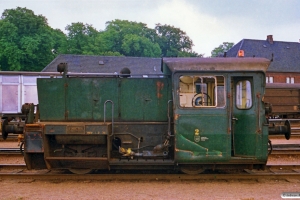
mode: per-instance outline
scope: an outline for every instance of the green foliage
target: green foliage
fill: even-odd
[[[199,54],[193,51],[181,51],[178,53],[178,57],[204,57],[204,54]]]
[[[59,54],[73,54],[92,55],[115,56],[154,57],[159,57],[163,56],[170,57],[203,57],[203,55],[192,51],[193,42],[184,31],[169,25],[156,24],[155,29],[148,28],[146,24],[124,20],[117,19],[106,23],[106,29],[103,31],[98,31],[91,25],[78,22],[66,26],[66,34],[58,29],[53,29],[48,26],[47,19],[41,15],[35,15],[34,12],[26,8],[17,7],[16,9],[7,9],[2,14],[0,22],[0,70],[40,71],[54,59]]]
[[[107,56],[122,56],[119,52],[115,52],[107,51],[106,52],[102,52],[98,55]]]
[[[224,53],[228,51],[234,44],[235,43],[226,42],[222,42],[224,43],[218,46],[220,47],[216,47],[211,53],[211,57],[219,57],[224,55]]]
[[[152,43],[149,39],[145,37],[132,34],[129,34],[125,36],[122,42],[122,47],[121,45],[122,50],[125,54],[137,57],[159,57],[161,54],[161,50],[158,44],[156,43]]]
[[[157,24],[156,25],[155,29],[158,35],[158,42],[162,50],[162,52],[163,56],[170,57],[176,57],[180,55],[180,53],[187,52],[191,52],[192,50],[193,43],[191,39],[186,35],[186,33],[178,28],[172,27],[174,26]]]
[[[61,30],[57,29],[56,29],[52,31],[51,30],[51,34],[54,41],[52,52],[54,54],[65,54],[67,53],[68,45],[67,41],[67,37]]]
[[[47,19],[44,17],[40,15],[36,16],[33,11],[28,9],[24,8],[17,7],[16,9],[8,9],[3,12],[1,18],[15,25],[18,29],[17,31],[19,36],[23,36],[34,35],[34,34],[39,32],[41,28],[48,26]]]
[[[52,34],[53,29],[48,26],[46,18],[40,15],[38,16],[34,15],[33,11],[23,8],[18,7],[15,9],[10,9],[4,11],[1,18],[0,25],[1,57],[0,55],[1,70],[10,70],[33,71],[41,71],[47,64],[53,60],[55,56],[53,55],[51,51],[55,45],[55,41]]]
[[[149,28],[143,23],[132,22],[125,20],[120,20],[116,20],[107,22],[106,30],[100,35],[100,37],[105,48],[109,49],[115,52],[119,52],[126,56],[134,56],[155,57],[160,57],[161,51],[159,46],[156,42],[157,36],[155,30]]]
[[[95,50],[93,45],[95,41],[98,34],[99,34],[97,30],[90,25],[88,24],[84,24],[79,22],[77,23],[72,23],[72,25],[68,25],[66,28],[67,32],[68,30],[67,39],[67,53],[72,54],[92,54]]]
[[[18,44],[18,37],[17,28],[15,25],[5,21],[1,20],[0,23],[0,69],[3,70],[19,70],[21,69],[21,65],[22,51],[19,49]]]

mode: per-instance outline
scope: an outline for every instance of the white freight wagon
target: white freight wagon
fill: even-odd
[[[21,109],[23,104],[27,103],[31,103],[38,104],[37,89],[36,83],[36,79],[40,77],[45,77],[58,76],[60,73],[37,72],[32,72],[2,71],[0,74],[0,112],[2,116],[5,115],[7,116],[12,115],[21,114]]]
[[[29,72],[7,71],[0,71],[0,112],[1,116],[0,125],[0,132],[2,132],[2,137],[6,139],[8,132],[3,131],[6,129],[2,126],[6,126],[9,124],[13,124],[17,123],[19,127],[23,123],[22,120],[24,117],[21,110],[23,104],[28,103],[32,103],[37,106],[38,102],[37,89],[36,79],[40,77],[46,78],[55,77],[60,77],[60,73],[38,72]]]

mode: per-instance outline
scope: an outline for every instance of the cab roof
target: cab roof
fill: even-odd
[[[201,72],[206,71],[244,71],[261,71],[265,73],[267,69],[271,62],[271,61],[265,58],[252,58],[246,57],[230,58],[197,58],[194,57],[190,58],[163,58],[163,66],[162,70],[164,74],[168,74],[173,73],[179,71],[197,71]]]

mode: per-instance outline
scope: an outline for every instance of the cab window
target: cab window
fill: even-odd
[[[224,86],[225,81],[223,76],[179,76],[179,101],[181,107],[192,107],[196,108],[207,107],[225,107],[225,84]]]
[[[251,84],[249,80],[241,80],[243,81],[238,81],[236,85],[236,104],[237,108],[242,109],[248,109],[252,107],[252,97]]]

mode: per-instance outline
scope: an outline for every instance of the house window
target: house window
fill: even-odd
[[[290,77],[286,77],[286,83],[290,83]]]
[[[266,77],[266,83],[269,83],[269,77]]]
[[[294,77],[291,77],[291,84],[294,84]]]
[[[273,83],[273,77],[268,77],[269,79],[269,83]]]

